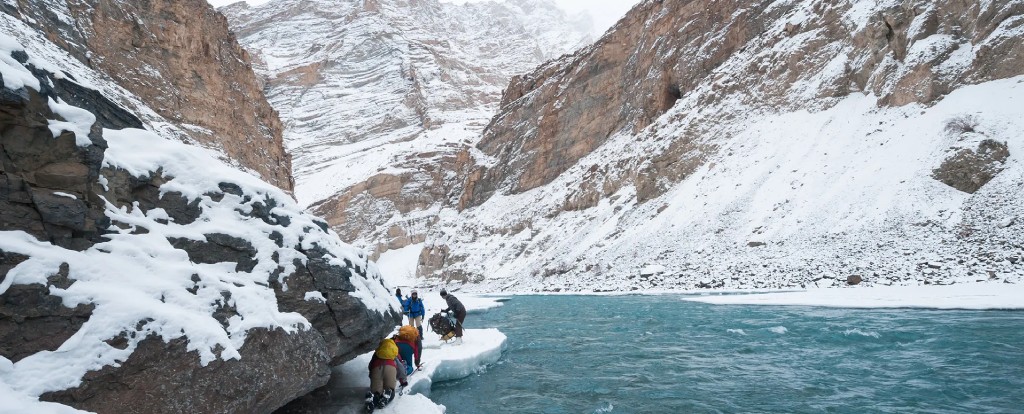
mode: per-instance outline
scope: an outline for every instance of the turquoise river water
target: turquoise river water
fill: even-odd
[[[497,327],[508,336],[508,349],[500,362],[464,380],[435,384],[430,398],[446,406],[451,414],[492,413],[1024,413],[1024,312],[988,311],[861,310],[794,307],[715,306],[681,301],[679,296],[526,296],[514,298],[500,308],[468,316],[466,323],[468,328]]]

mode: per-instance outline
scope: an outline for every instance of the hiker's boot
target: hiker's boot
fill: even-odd
[[[367,411],[372,412],[376,407],[376,401],[374,393],[372,391],[368,391],[366,394],[365,399],[365,404]]]
[[[385,399],[386,403],[389,403],[394,399],[395,395],[395,391],[391,389],[385,389],[383,393],[383,398]]]
[[[463,339],[462,337],[458,337],[454,340],[453,344],[456,346],[462,345],[463,343]]]
[[[374,406],[378,409],[382,409],[386,407],[388,401],[387,400],[382,393],[375,393],[374,396]]]

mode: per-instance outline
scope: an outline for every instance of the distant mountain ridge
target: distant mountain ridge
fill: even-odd
[[[268,97],[286,124],[285,140],[294,157],[298,201],[326,218],[345,239],[379,252],[422,242],[428,227],[435,221],[457,177],[449,173],[465,151],[473,146],[494,112],[510,77],[590,43],[590,22],[584,17],[570,17],[548,0],[516,0],[458,5],[432,0],[367,0],[351,1],[279,0],[253,7],[242,2],[221,8],[241,42],[252,54],[256,70],[266,78]]]

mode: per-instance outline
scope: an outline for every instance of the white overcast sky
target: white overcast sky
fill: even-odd
[[[603,32],[621,18],[631,8],[641,0],[553,0],[564,9],[571,13],[587,10],[593,16],[595,24],[595,29],[599,32]],[[218,7],[236,2],[239,0],[207,0],[216,7]],[[440,0],[444,2],[459,3],[485,1],[494,1],[492,0]],[[252,4],[261,4],[266,3],[271,0],[245,0]]]

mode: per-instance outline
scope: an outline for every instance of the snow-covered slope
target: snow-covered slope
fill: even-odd
[[[1024,149],[1024,76],[1024,3],[1018,0],[975,3],[903,1],[728,1],[664,2],[644,1],[595,45],[512,81],[500,110],[482,138],[474,169],[438,227],[429,234],[420,275],[475,282],[480,290],[620,290],[670,288],[767,288],[846,285],[849,276],[860,276],[866,284],[939,284],[989,279],[1019,281],[1024,273],[1024,168],[1019,157]]]
[[[268,97],[286,123],[285,139],[294,159],[298,202],[325,216],[342,235],[377,252],[419,242],[438,211],[454,178],[443,165],[455,164],[458,151],[473,146],[494,112],[502,91],[511,76],[590,43],[588,20],[572,19],[547,0],[517,0],[456,5],[435,0],[384,0],[354,1],[276,0],[254,8],[241,3],[221,8],[242,43],[260,63],[255,68],[267,77]],[[349,220],[355,214],[366,219]]]
[[[305,213],[285,191],[220,162],[218,153],[163,137],[151,130],[113,127],[124,119],[142,118],[151,129],[174,128],[104,73],[93,71],[22,21],[0,13],[0,131],[0,155],[0,338],[0,411],[9,408],[34,412],[62,411],[51,404],[36,404],[36,398],[90,410],[157,412],[233,411],[269,412],[327,382],[329,364],[343,362],[370,349],[372,343],[392,329],[398,306],[367,254],[344,243],[321,220]],[[129,102],[138,116],[118,106],[117,101]]]

